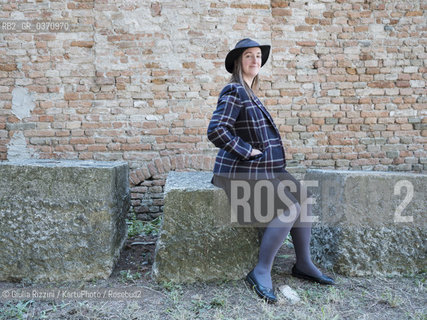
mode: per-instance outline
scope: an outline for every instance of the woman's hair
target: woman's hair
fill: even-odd
[[[243,51],[238,58],[234,61],[234,66],[232,75],[229,81],[229,83],[238,83],[242,85],[247,93],[249,97],[253,98],[255,96],[254,91],[257,91],[259,87],[259,79],[258,75],[256,75],[250,87],[247,84],[244,80],[243,76],[242,65],[242,61]]]

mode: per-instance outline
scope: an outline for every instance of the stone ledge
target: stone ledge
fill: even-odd
[[[126,162],[111,162],[52,160],[34,160],[0,162],[0,280],[17,281],[24,279],[38,282],[47,281],[62,281],[85,280],[108,277],[112,271],[126,237],[126,227],[125,218],[130,204],[128,174],[128,166]]]
[[[257,228],[239,227],[232,227],[226,222],[229,217],[229,208],[227,196],[223,190],[214,186],[210,183],[212,172],[170,172],[166,181],[163,222],[156,247],[155,260],[153,267],[153,276],[157,281],[188,282],[218,280],[233,280],[243,278],[246,274],[256,263],[259,247]]]
[[[305,180],[314,180],[319,182],[319,188],[310,188],[317,200],[313,207],[314,214],[319,217],[320,222],[313,224],[311,249],[313,258],[322,267],[349,276],[409,274],[425,271],[427,230],[425,214],[427,175],[407,173],[325,170],[307,170],[305,177],[294,175]],[[232,227],[226,224],[229,211],[228,200],[223,190],[211,185],[210,180],[213,175],[209,172],[169,172],[165,188],[165,204],[163,224],[157,244],[153,274],[157,281],[189,282],[213,280],[240,279],[256,262],[259,247],[258,232],[251,228]],[[397,208],[406,196],[406,189],[402,186],[400,195],[393,194],[396,183],[401,180],[408,181],[414,188],[414,196],[402,212],[401,217],[413,217],[413,223],[395,223],[393,219]]]
[[[319,188],[310,188],[316,198],[316,202],[313,206],[313,214],[319,217],[319,223],[314,224],[312,232],[312,256],[320,265],[345,275],[354,276],[411,274],[425,271],[427,231],[426,206],[427,175],[411,173],[323,170],[307,170],[304,180],[313,180],[319,182]],[[404,185],[411,185],[413,189],[413,196],[399,215],[398,208],[403,202],[408,192]],[[412,219],[412,222],[398,222],[394,220],[400,216],[404,219]],[[395,189],[399,189],[400,193],[395,194]]]

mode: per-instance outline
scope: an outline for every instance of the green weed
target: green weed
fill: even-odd
[[[158,234],[162,220],[162,217],[160,216],[150,221],[145,221],[139,220],[137,219],[135,214],[133,214],[129,220],[128,218],[126,222],[128,226],[128,237],[133,237],[139,235],[149,235],[154,236],[158,235]]]
[[[30,301],[20,301],[17,303],[7,303],[4,308],[0,312],[0,319],[20,319],[26,319],[29,308],[34,302],[33,300],[28,300]]]
[[[120,272],[120,280],[122,283],[126,283],[130,282],[134,283],[136,280],[141,279],[142,275],[138,272],[133,273],[129,270],[123,270],[121,271]]]

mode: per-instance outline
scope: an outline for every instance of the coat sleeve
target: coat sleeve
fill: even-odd
[[[239,115],[240,111],[243,106],[241,102],[237,91],[235,87],[231,87],[228,91],[221,95],[218,101],[216,110],[214,112],[208,127],[207,134],[209,139],[216,147],[221,148],[243,160],[248,160],[252,151],[252,146],[248,143],[244,141],[241,137],[234,135],[234,125]]]

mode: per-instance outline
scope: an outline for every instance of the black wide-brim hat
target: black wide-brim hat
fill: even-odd
[[[265,64],[268,59],[270,51],[271,45],[261,45],[257,42],[248,38],[246,38],[241,40],[236,44],[235,48],[230,51],[227,55],[225,61],[225,65],[226,69],[229,73],[233,73],[234,65],[235,60],[248,48],[259,47],[262,53],[262,57],[261,68]]]

